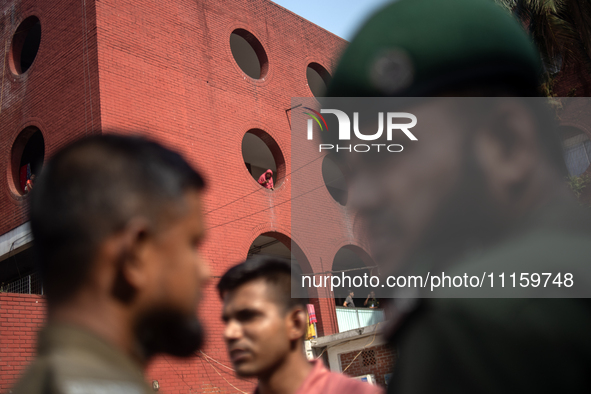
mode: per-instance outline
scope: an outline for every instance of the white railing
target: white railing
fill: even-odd
[[[355,308],[342,307],[336,306],[336,312],[339,332],[342,332],[360,328],[370,326],[384,321],[384,313],[383,309]]]

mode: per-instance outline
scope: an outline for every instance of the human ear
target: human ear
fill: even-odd
[[[114,257],[115,267],[115,279],[113,285],[113,293],[116,297],[125,302],[131,300],[138,290],[149,285],[149,281],[148,266],[146,260],[146,240],[149,230],[148,221],[142,218],[134,218],[128,222],[121,232],[116,235],[116,253]]]
[[[308,318],[307,311],[300,307],[296,307],[291,310],[288,314],[288,323],[289,321],[288,335],[290,340],[297,340],[305,336],[308,326]]]
[[[515,192],[519,190],[519,186],[527,182],[529,176],[535,169],[535,165],[539,158],[539,147],[536,140],[536,123],[533,112],[520,99],[503,98],[501,102],[492,108],[490,115],[477,130],[474,141],[475,147],[475,156],[484,172],[489,189],[495,198],[505,200],[512,197]]]

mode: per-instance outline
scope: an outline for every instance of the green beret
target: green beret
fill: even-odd
[[[483,81],[493,82],[502,81],[532,89],[537,89],[541,72],[541,63],[539,54],[522,26],[508,11],[491,0],[399,0],[383,8],[370,18],[356,35],[344,53],[329,85],[326,97],[337,97],[428,96],[442,91],[464,87]]]

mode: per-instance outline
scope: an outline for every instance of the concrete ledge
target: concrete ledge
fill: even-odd
[[[381,334],[383,330],[386,326],[388,322],[382,322],[377,324],[369,326],[351,330],[322,337],[315,339],[310,340],[311,345],[315,348],[319,348],[329,346],[333,346],[345,342],[366,337],[372,335],[377,332],[377,334]]]
[[[30,222],[27,222],[22,225],[0,236],[0,261],[4,260],[21,251],[30,247],[33,240],[33,238],[30,227]]]

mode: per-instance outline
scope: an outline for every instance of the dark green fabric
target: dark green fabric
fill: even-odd
[[[591,392],[591,299],[513,298],[485,299],[437,298],[421,300],[418,308],[410,314],[393,335],[393,344],[400,353],[388,392],[399,394],[414,393],[534,393]],[[517,227],[501,242],[478,253],[467,254],[446,269],[445,273],[451,276],[487,272],[544,272],[551,271],[571,272],[578,284],[591,288],[588,271],[591,267],[591,218],[588,211],[573,205],[556,205],[534,213]],[[531,297],[537,295],[539,289],[531,288]],[[437,262],[433,261],[432,266],[425,269],[435,269]],[[454,295],[453,289],[446,295]]]
[[[90,332],[76,327],[65,325],[50,325],[40,332],[38,339],[38,353],[36,358],[12,391],[13,394],[62,394],[88,392],[110,392],[124,394],[140,394],[153,392],[144,381],[140,366],[126,355],[114,347]]]
[[[327,96],[334,97],[427,96],[438,90],[451,89],[475,80],[511,77],[511,83],[521,83],[536,86],[541,68],[539,56],[525,31],[506,9],[502,8],[492,0],[399,0],[377,12],[361,29],[347,48],[340,61],[328,89]],[[412,76],[397,87],[395,74],[404,74],[408,65]],[[397,62],[401,57],[409,60],[405,61]],[[384,58],[386,63],[379,65]]]
[[[591,359],[591,307],[589,299],[439,299],[427,301],[399,335],[399,357],[389,389],[389,393],[578,393],[591,392]]]

